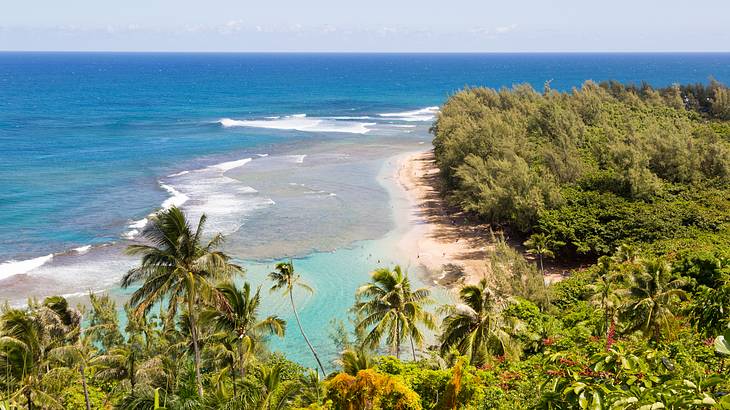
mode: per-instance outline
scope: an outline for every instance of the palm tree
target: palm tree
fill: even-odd
[[[223,242],[223,238],[219,233],[203,245],[203,232],[206,219],[205,215],[201,216],[196,229],[191,227],[184,214],[179,208],[173,207],[158,213],[151,218],[151,223],[144,230],[142,234],[149,244],[133,244],[126,249],[129,255],[141,255],[142,261],[140,265],[130,270],[122,279],[122,287],[126,288],[141,280],[145,282],[131,295],[130,302],[138,316],[145,315],[154,304],[168,299],[168,312],[174,317],[178,304],[184,300],[187,305],[190,335],[193,346],[197,388],[199,396],[204,395],[200,370],[200,354],[196,304],[213,289],[211,281],[243,270],[239,266],[232,264],[228,255],[214,249]]]
[[[459,295],[462,304],[446,307],[448,315],[443,321],[442,326],[441,345],[440,349],[443,356],[453,348],[470,358],[470,364],[477,365],[484,364],[489,353],[505,354],[509,349],[509,336],[502,328],[497,310],[495,294],[488,288],[485,278],[476,285],[467,285],[460,290]]]
[[[283,366],[279,364],[269,366],[262,366],[257,369],[256,375],[259,383],[255,387],[256,391],[249,390],[248,405],[243,408],[255,408],[259,410],[281,410],[288,407],[288,403],[290,402],[301,386],[297,382],[285,380]]]
[[[0,369],[7,379],[7,383],[15,385],[16,389],[10,399],[17,402],[23,398],[29,410],[36,404],[49,408],[60,408],[61,406],[55,398],[46,393],[42,381],[43,374],[49,370],[48,359],[48,353],[53,347],[62,345],[67,329],[64,324],[64,319],[71,325],[74,319],[71,312],[62,318],[57,312],[61,312],[59,298],[39,306],[33,302],[28,309],[11,309],[5,310],[0,318]]]
[[[242,289],[237,288],[233,282],[225,282],[216,287],[218,297],[213,306],[204,311],[203,316],[204,321],[210,323],[219,331],[224,332],[224,336],[231,336],[237,346],[240,376],[245,377],[245,366],[247,353],[252,351],[252,346],[258,338],[269,335],[284,337],[286,322],[276,316],[269,316],[262,320],[258,320],[258,316],[261,298],[259,288],[251,296],[251,286],[245,282]]]
[[[116,303],[112,300],[108,294],[96,295],[90,292],[88,296],[91,309],[87,317],[88,321],[88,327],[85,331],[85,336],[90,337],[95,346],[100,346],[102,350],[108,350],[124,342],[124,338],[119,329],[119,315],[117,311]]]
[[[300,320],[293,298],[293,290],[296,285],[311,293],[313,289],[302,281],[299,275],[294,270],[293,261],[283,262],[277,264],[274,271],[269,274],[269,278],[274,282],[271,291],[281,290],[285,295],[288,295],[299,329],[305,341],[312,353],[321,371],[323,376],[326,376],[326,372],[318,355],[305,333]]]
[[[674,311],[678,301],[686,298],[686,293],[681,288],[686,282],[682,280],[672,278],[669,264],[660,258],[642,262],[644,268],[635,274],[632,285],[629,290],[632,300],[624,306],[624,311],[630,322],[627,330],[640,330],[645,334],[650,335],[653,340],[658,342],[663,330],[668,329],[675,320]]]
[[[606,256],[602,256],[598,261],[598,277],[596,283],[589,285],[589,287],[594,293],[591,301],[598,305],[604,313],[604,331],[609,333],[610,323],[614,317],[617,308],[620,302],[620,290],[616,289],[615,283],[623,276],[620,273],[613,270],[612,259]]]
[[[74,369],[78,371],[81,377],[82,387],[86,406],[86,410],[91,410],[91,406],[89,396],[86,375],[86,370],[94,354],[94,349],[91,343],[91,338],[82,336],[80,327],[74,330],[74,334],[75,342],[71,344],[67,344],[57,347],[50,351],[49,356],[53,359],[61,364],[61,368]]]
[[[618,246],[612,258],[615,262],[620,263],[636,263],[639,258],[639,250],[636,246],[624,243]]]
[[[418,327],[420,323],[431,329],[435,328],[435,321],[432,315],[424,310],[424,306],[432,302],[430,298],[430,291],[425,288],[411,290],[411,285],[408,276],[402,272],[400,266],[396,266],[392,271],[386,268],[378,269],[371,274],[373,281],[360,287],[356,293],[357,301],[353,309],[358,315],[362,315],[362,320],[356,325],[356,332],[366,332],[368,328],[372,327],[363,340],[363,345],[372,348],[376,348],[384,335],[392,353],[399,357],[401,343],[405,335],[409,337],[414,361],[416,360],[414,343],[420,346],[423,342],[423,335]]]
[[[553,241],[551,237],[542,233],[534,233],[524,244],[527,248],[526,252],[529,254],[533,254],[538,256],[541,275],[544,275],[544,271],[543,258],[555,258],[555,255],[552,249],[553,248],[564,245],[564,243],[557,241]]]
[[[232,379],[233,398],[238,397],[236,374],[236,363],[239,361],[238,346],[236,338],[224,332],[219,332],[211,335],[210,340],[205,343],[204,358],[206,352],[209,357],[207,363],[216,370],[210,377],[220,393],[224,393],[224,382],[226,377],[230,375]],[[221,397],[225,394],[219,394]]]
[[[375,367],[375,362],[366,350],[362,349],[355,349],[351,350],[347,349],[342,353],[340,361],[344,372],[352,376],[356,376],[359,371],[369,369]]]
[[[309,369],[306,374],[302,375],[299,381],[299,391],[296,397],[294,404],[296,408],[304,407],[311,408],[317,408],[311,405],[322,405],[322,397],[324,397],[326,393],[326,389],[320,379],[318,371],[311,369]]]
[[[134,314],[130,307],[126,304],[125,311],[128,320],[125,330],[126,339],[119,333],[120,341],[104,349],[100,354],[91,359],[90,363],[96,368],[95,379],[108,381],[113,380],[117,381],[128,380],[133,394],[139,380],[146,380],[162,378],[164,372],[159,365],[163,348],[160,332],[154,321],[150,321],[146,315],[138,316]],[[85,331],[96,344],[100,335],[104,335],[111,327],[117,332],[116,326],[111,326],[108,320],[98,320],[102,332],[98,332],[93,326]],[[105,313],[100,314],[96,316],[106,316],[109,312]],[[117,341],[117,335],[112,339]],[[98,311],[97,306],[93,310]]]

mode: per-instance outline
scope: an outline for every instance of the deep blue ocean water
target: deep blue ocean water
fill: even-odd
[[[375,179],[385,157],[428,146],[428,129],[436,106],[464,86],[502,87],[527,82],[539,90],[548,79],[553,88],[565,90],[589,80],[645,81],[661,87],[672,83],[707,82],[712,77],[730,84],[730,54],[162,54],[140,53],[0,53],[0,299],[21,300],[32,294],[83,292],[111,287],[130,263],[121,257],[118,249],[141,228],[147,215],[161,207],[180,202],[193,216],[208,212],[214,229],[232,235],[228,250],[243,259],[265,261],[286,256],[300,256],[303,266],[313,271],[329,262],[341,270],[348,264],[324,253],[343,248],[345,260],[357,259],[352,250],[358,240],[379,238],[392,228],[388,193]],[[336,290],[344,302],[375,262],[367,257],[348,269],[359,272],[356,280],[342,273],[342,283],[321,282],[321,304]],[[268,265],[262,261],[250,269],[262,276]],[[338,302],[327,306],[333,312],[344,307]]]

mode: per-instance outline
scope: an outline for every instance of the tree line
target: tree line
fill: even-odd
[[[507,225],[521,235],[541,234],[549,237],[551,250],[566,257],[608,255],[623,243],[651,243],[658,254],[681,250],[694,241],[693,247],[727,245],[730,216],[730,123],[726,114],[730,91],[721,84],[678,86],[655,90],[648,85],[628,86],[615,82],[597,83],[587,82],[581,87],[563,93],[550,89],[548,83],[541,94],[528,85],[518,85],[510,89],[469,88],[455,94],[444,105],[433,127],[436,160],[446,184],[446,194],[452,203],[489,222]]]
[[[279,263],[270,275],[271,291],[280,291],[289,301],[301,333],[319,368],[307,369],[266,348],[268,338],[284,336],[288,324],[279,317],[260,313],[261,289],[233,279],[244,272],[216,247],[222,242],[219,236],[203,242],[204,216],[194,228],[178,208],[157,213],[144,233],[146,244],[130,245],[128,252],[142,256],[140,264],[125,275],[123,285],[136,287],[125,308],[127,323],[122,327],[115,302],[107,295],[90,295],[89,308],[72,308],[64,298],[55,296],[22,308],[3,307],[0,316],[0,408],[55,409],[336,409],[643,408],[648,405],[681,408],[729,408],[730,381],[724,366],[730,350],[730,258],[705,255],[670,265],[665,259],[649,257],[627,244],[610,256],[602,257],[595,266],[547,288],[538,269],[497,236],[495,249],[488,259],[495,277],[461,287],[456,304],[436,306],[427,288],[413,288],[407,274],[398,267],[376,269],[370,281],[357,290],[351,313],[352,327],[341,322],[333,324],[333,341],[341,351],[335,362],[322,361],[299,320],[291,290],[297,286],[310,289],[295,271],[292,261]]]

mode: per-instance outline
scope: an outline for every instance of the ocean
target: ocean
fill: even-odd
[[[589,80],[645,81],[658,86],[715,79],[730,84],[730,54],[260,54],[112,53],[12,53],[0,53],[0,300],[21,305],[27,298],[57,294],[79,296],[91,291],[109,291],[121,300],[131,291],[118,289],[119,278],[135,261],[122,254],[123,247],[138,236],[151,212],[178,204],[194,219],[205,212],[209,217],[208,231],[226,234],[225,250],[248,267],[246,279],[264,286],[266,308],[289,320],[294,319],[281,296],[269,294],[265,276],[276,261],[292,258],[305,280],[316,289],[314,295],[296,294],[304,324],[329,358],[334,356],[327,330],[331,318],[345,318],[356,287],[368,279],[368,272],[381,265],[412,262],[400,260],[392,245],[404,227],[394,208],[397,195],[387,170],[390,157],[407,152],[428,149],[431,137],[428,131],[440,104],[453,93],[466,86],[508,87],[525,81],[540,90],[547,80],[554,89],[567,90]],[[296,330],[291,327],[286,338],[273,344],[301,363],[313,365]]]

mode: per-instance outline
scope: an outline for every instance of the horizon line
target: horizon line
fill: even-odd
[[[382,51],[375,50],[365,51],[341,50],[216,50],[18,50],[0,49],[0,53],[100,53],[159,54],[273,54],[730,54],[730,50],[723,51],[717,50],[630,50],[626,51],[616,50],[553,50],[547,51],[543,50],[497,51]]]

